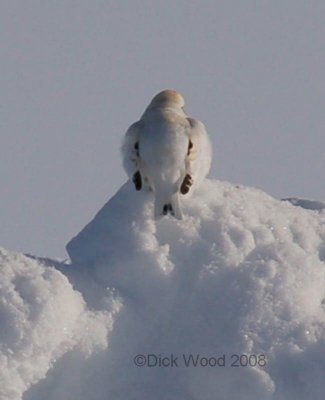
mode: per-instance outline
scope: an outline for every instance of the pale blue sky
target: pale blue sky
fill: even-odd
[[[145,0],[114,1],[84,0],[45,1],[3,0],[0,4],[0,111],[1,119],[0,178],[1,189],[0,208],[0,244],[9,248],[39,255],[65,257],[64,246],[93,216],[127,179],[121,167],[119,149],[122,137],[128,126],[138,118],[154,94],[164,88],[174,88],[184,93],[187,113],[204,121],[214,145],[214,160],[211,177],[258,187],[277,197],[297,196],[321,200],[325,199],[324,171],[325,167],[325,2],[321,0],[311,2],[296,0],[246,0],[170,1],[156,2]]]

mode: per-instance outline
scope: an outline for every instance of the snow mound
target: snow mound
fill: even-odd
[[[206,179],[197,190],[181,199],[185,218],[179,221],[169,215],[156,223],[153,219],[153,195],[149,192],[136,192],[129,181],[104,206],[93,219],[66,247],[72,260],[69,265],[45,259],[32,258],[4,250],[0,250],[0,400],[101,400],[105,399],[124,400],[227,400],[231,399],[250,400],[323,400],[325,388],[325,212],[320,208],[316,213],[275,199],[256,189]]]
[[[180,221],[167,217],[156,223],[152,220],[153,202],[152,194],[145,192],[136,193],[128,181],[95,217],[66,247],[75,269],[87,270],[97,283],[117,288],[125,306],[116,319],[110,342],[112,346],[103,359],[92,368],[97,371],[95,385],[84,385],[82,399],[99,400],[103,398],[138,400],[145,398],[165,399],[226,400],[235,398],[255,400],[323,399],[325,388],[324,378],[325,368],[325,212],[314,213],[275,199],[258,190],[207,179],[191,196],[183,198],[184,220]]]
[[[47,267],[21,254],[15,253],[0,249],[0,385],[0,400],[17,400],[22,398],[22,394],[34,383],[45,377],[46,373],[53,367],[58,359],[74,350],[86,358],[99,351],[104,350],[107,346],[108,334],[112,328],[112,315],[107,311],[92,311],[88,309],[82,295],[73,288],[66,277],[56,269]]]

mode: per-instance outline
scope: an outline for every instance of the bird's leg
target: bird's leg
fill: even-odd
[[[193,147],[193,144],[190,139],[189,142],[187,156],[189,156]]]
[[[134,148],[136,151],[136,155],[139,159],[139,142],[136,142],[134,146]]]
[[[136,191],[140,191],[142,187],[142,180],[141,175],[139,170],[137,170],[134,174],[132,178],[132,180],[135,186]],[[139,142],[136,142],[134,146],[134,149],[136,153],[135,163],[136,167],[138,167],[139,161]]]
[[[138,191],[140,191],[142,187],[142,180],[141,175],[139,171],[138,172],[137,170],[133,176],[132,180],[135,186],[135,189]]]
[[[168,209],[171,215],[174,216],[175,216],[175,213],[173,209],[172,204],[168,204]]]
[[[182,183],[180,188],[180,192],[184,195],[188,193],[190,189],[193,184],[193,180],[191,176],[192,175],[187,174],[186,175]]]
[[[180,187],[180,192],[184,195],[188,193],[190,189],[193,184],[193,180],[190,174],[188,172],[185,176],[183,181]],[[190,158],[191,152],[193,148],[193,144],[191,140],[189,140],[187,155],[186,165],[186,169],[187,171],[191,169],[189,167],[190,163]]]

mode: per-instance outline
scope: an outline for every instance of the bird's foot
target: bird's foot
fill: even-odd
[[[165,204],[163,208],[163,215],[167,215],[168,213],[169,211],[172,216],[175,216],[175,213],[173,209],[172,204],[168,203],[170,204]]]
[[[190,189],[193,184],[193,180],[191,176],[188,174],[187,173],[182,183],[180,188],[180,192],[184,195],[188,193]]]

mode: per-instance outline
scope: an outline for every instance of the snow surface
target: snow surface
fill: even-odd
[[[311,211],[275,199],[256,189],[206,179],[192,196],[183,198],[184,220],[179,221],[169,216],[158,222],[153,221],[153,198],[150,192],[135,192],[132,183],[126,183],[95,217],[67,246],[72,265],[31,258],[2,250],[1,255],[0,305],[1,371],[0,399],[48,400],[138,400],[142,399],[173,400],[262,400],[324,399],[325,385],[325,210]],[[137,355],[144,355],[146,361],[177,360],[169,366],[136,366],[133,361]],[[186,366],[185,361],[190,356],[201,356],[202,365],[209,358],[212,365],[217,359],[222,366]],[[235,355],[249,355],[251,362],[258,361],[257,367],[230,365],[237,360]]]

